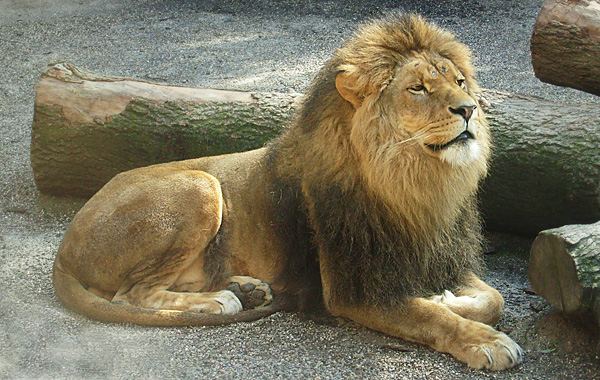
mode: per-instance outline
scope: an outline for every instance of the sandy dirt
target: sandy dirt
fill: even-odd
[[[486,256],[489,269],[487,281],[500,290],[506,299],[506,311],[499,325],[526,349],[525,363],[510,371],[495,373],[472,370],[448,356],[430,349],[375,333],[350,323],[292,313],[280,313],[260,321],[217,328],[156,328],[103,324],[72,313],[61,305],[51,287],[51,266],[64,231],[82,201],[40,195],[36,189],[29,163],[29,144],[35,86],[41,72],[51,61],[65,60],[98,73],[156,81],[176,85],[262,91],[304,91],[318,68],[358,23],[404,5],[405,10],[419,12],[453,32],[473,49],[482,87],[568,101],[597,101],[591,95],[543,84],[534,77],[529,59],[529,37],[542,1],[339,1],[243,0],[193,1],[44,0],[0,0],[0,219],[0,379],[393,379],[600,379],[600,363],[596,353],[597,339],[584,324],[558,317],[542,299],[527,292],[527,257],[531,240],[496,234],[490,235],[497,252]]]

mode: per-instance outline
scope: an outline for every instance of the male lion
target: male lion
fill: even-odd
[[[477,89],[468,48],[446,33],[415,15],[394,15],[361,28],[329,61],[316,77],[292,126],[267,147],[249,152],[156,165],[118,174],[77,213],[61,244],[54,268],[54,285],[62,302],[82,314],[105,321],[154,325],[219,324],[255,319],[291,305],[278,300],[293,299],[298,306],[322,302],[332,315],[344,317],[381,332],[429,345],[439,351],[447,352],[472,367],[499,370],[515,366],[521,361],[522,349],[506,335],[488,326],[497,323],[504,303],[500,294],[477,277],[481,264],[480,226],[475,197],[479,182],[486,173],[490,147],[488,125],[474,95]]]

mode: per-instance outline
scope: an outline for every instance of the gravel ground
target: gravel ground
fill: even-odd
[[[483,1],[360,1],[223,0],[215,1],[23,0],[0,0],[0,129],[0,349],[0,379],[139,379],[189,378],[224,379],[600,379],[600,364],[592,349],[596,342],[586,329],[552,313],[544,301],[527,293],[527,254],[530,240],[500,235],[490,236],[498,252],[488,256],[488,281],[502,292],[508,304],[500,325],[525,347],[527,354],[521,367],[502,373],[476,371],[430,349],[374,333],[353,324],[283,312],[257,322],[218,328],[147,328],[125,325],[105,325],[66,311],[54,294],[50,279],[52,262],[61,237],[81,201],[43,196],[36,191],[29,163],[29,144],[35,86],[41,71],[53,60],[66,60],[95,72],[189,86],[264,91],[304,91],[317,69],[358,23],[396,8],[419,12],[456,33],[474,51],[481,84],[489,88],[573,102],[598,101],[584,93],[543,84],[534,77],[530,64],[529,37],[542,1],[497,0]]]

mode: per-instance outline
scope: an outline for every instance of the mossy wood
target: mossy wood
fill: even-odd
[[[300,97],[296,94],[268,94],[196,89],[161,85],[119,78],[102,77],[62,62],[45,71],[38,85],[32,134],[31,159],[38,188],[45,193],[89,197],[118,172],[155,163],[252,149],[260,146],[280,132],[290,121]],[[600,107],[596,104],[566,104],[484,90],[482,103],[489,117],[495,145],[491,169],[481,191],[482,206],[488,229],[535,236],[541,230],[572,223],[590,223],[600,219]]]
[[[570,87],[585,91],[600,96],[600,2],[595,0],[547,0],[543,5],[536,22],[531,40],[532,63],[536,76],[542,81],[557,85]]]
[[[568,103],[544,100],[540,98],[489,91],[485,91],[484,95],[490,105],[485,108],[492,131],[494,146],[489,174],[484,183],[480,194],[486,225],[491,230],[534,236],[540,231],[570,224],[588,224],[600,220],[600,103]]]
[[[533,243],[531,251],[529,272],[530,282],[536,293],[544,298],[559,310],[568,313],[583,312],[593,310],[597,321],[600,321],[600,222],[587,225],[569,225],[554,229],[542,231]]]
[[[297,94],[274,94],[198,89],[163,85],[128,79],[101,76],[78,68],[68,63],[60,63],[50,67],[43,73],[36,92],[31,148],[31,159],[36,183],[40,191],[51,194],[89,197],[117,173],[134,168],[162,162],[249,150],[260,146],[278,134],[283,126],[288,123],[294,111]]]

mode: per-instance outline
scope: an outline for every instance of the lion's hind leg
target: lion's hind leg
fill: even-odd
[[[234,314],[244,310],[248,310],[268,305],[273,299],[270,287],[265,283],[257,279],[246,276],[232,276],[227,281],[227,289],[213,292],[177,291],[171,289],[162,289],[164,285],[153,288],[147,281],[139,282],[131,288],[117,293],[111,302],[120,303],[128,303],[147,308],[154,309],[192,311],[214,314]],[[187,288],[194,289],[193,284],[186,284],[186,286],[181,286],[177,289]]]
[[[131,259],[132,264],[123,276],[121,284],[111,302],[159,310],[173,310],[199,312],[214,314],[235,314],[242,310],[242,303],[233,292],[223,289],[213,289],[210,283],[221,282],[207,275],[205,266],[211,255],[210,250],[222,226],[224,202],[218,180],[207,173],[199,171],[157,167],[146,169],[139,177],[152,179],[139,186],[134,196],[126,203],[128,207],[112,218],[128,222],[119,224],[118,229],[132,232],[125,237],[129,242],[129,249],[126,253]],[[141,204],[135,212],[141,216],[133,219],[129,210],[135,204]],[[222,272],[210,276],[225,276]],[[134,171],[129,177],[136,176]]]
[[[226,290],[211,292],[202,292],[198,293],[190,292],[175,292],[168,290],[156,290],[147,294],[137,294],[137,301],[134,305],[146,308],[153,309],[191,311],[215,314],[234,314],[242,311],[242,305],[239,299],[233,292]],[[125,298],[117,296],[112,301],[116,303],[131,303],[129,298]],[[134,289],[134,293],[138,293]]]

